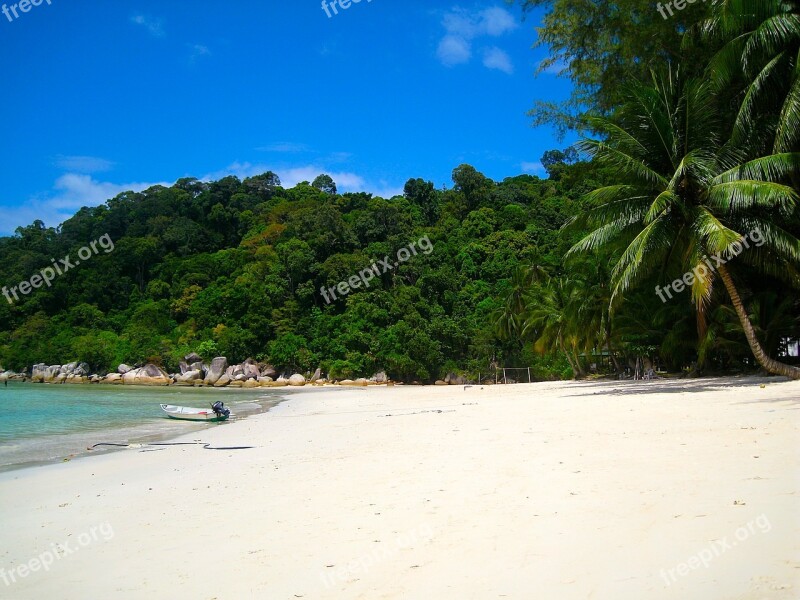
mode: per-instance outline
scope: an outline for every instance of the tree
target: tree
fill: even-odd
[[[706,63],[700,49],[682,49],[682,36],[688,27],[711,15],[711,2],[694,2],[670,15],[658,9],[655,3],[638,0],[522,0],[523,11],[529,11],[544,6],[548,9],[537,32],[536,46],[549,49],[549,57],[539,64],[539,73],[555,70],[572,80],[573,90],[570,100],[561,104],[538,101],[530,112],[535,125],[554,124],[562,131],[586,125],[578,117],[589,110],[607,115],[621,103],[620,82],[633,80],[648,81],[650,70],[666,61],[684,61],[687,68],[693,64],[701,67]]]
[[[601,248],[618,250],[613,276],[612,304],[648,276],[660,272],[669,275],[691,274],[691,294],[702,339],[714,284],[722,280],[756,360],[768,372],[800,379],[800,369],[782,364],[765,354],[744,306],[733,273],[737,266],[733,258],[741,252],[740,260],[771,274],[792,273],[800,261],[800,241],[781,226],[781,221],[796,209],[800,196],[787,182],[799,173],[800,153],[756,154],[751,147],[736,145],[731,139],[731,125],[720,112],[718,99],[712,83],[682,76],[680,70],[670,68],[662,75],[653,74],[652,84],[634,82],[626,88],[625,101],[615,118],[592,117],[589,126],[605,135],[605,140],[584,140],[581,148],[617,173],[617,183],[594,190],[586,198],[591,209],[574,221],[589,226],[590,232],[569,253],[592,251]],[[760,245],[742,253],[742,244],[757,233]],[[715,256],[725,257],[730,264],[715,263],[710,269],[705,259]],[[751,130],[763,125],[758,121],[746,123]]]
[[[315,178],[311,185],[315,188],[329,195],[337,195],[337,187],[333,179],[329,175],[325,174],[321,174]]]

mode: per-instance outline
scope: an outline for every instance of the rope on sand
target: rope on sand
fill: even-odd
[[[253,449],[253,446],[218,447],[212,447],[210,443],[198,442],[183,442],[179,443],[161,443],[139,444],[107,443],[99,443],[86,448],[91,451],[100,446],[123,447],[130,447],[137,448],[146,446],[150,447],[161,446],[200,445],[202,445],[203,449],[210,450],[218,450],[222,451],[229,450],[234,450]]]

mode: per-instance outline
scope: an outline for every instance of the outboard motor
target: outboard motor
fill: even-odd
[[[230,409],[224,407],[224,403],[221,401],[217,401],[212,405],[212,409],[217,416],[221,418],[226,418],[230,416]]]

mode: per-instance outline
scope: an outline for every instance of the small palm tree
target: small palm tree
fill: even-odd
[[[578,354],[585,346],[585,338],[581,330],[579,312],[583,297],[580,284],[577,280],[566,277],[550,279],[543,285],[532,291],[528,299],[522,335],[534,341],[534,349],[540,352],[560,352],[565,356],[573,371],[574,377],[583,377],[585,373]]]
[[[716,271],[707,268],[704,259],[713,255],[733,259],[733,249],[751,233],[758,232],[759,245],[743,252],[739,259],[770,274],[790,279],[794,285],[798,284],[797,266],[800,262],[800,242],[780,225],[796,210],[800,196],[787,182],[800,171],[800,153],[755,154],[751,146],[731,139],[731,127],[719,109],[720,100],[712,82],[682,78],[679,71],[669,69],[663,76],[653,75],[652,83],[634,83],[626,92],[626,101],[613,118],[589,118],[590,127],[604,135],[605,140],[586,140],[581,146],[601,164],[613,167],[619,183],[595,190],[586,196],[590,209],[575,220],[591,230],[569,253],[592,251],[601,248],[618,248],[618,257],[612,273],[612,305],[620,300],[624,292],[655,273],[703,273],[704,277],[695,277],[691,289],[701,339],[714,285],[720,280],[726,289],[756,360],[766,371],[800,380],[800,370],[767,357],[744,308],[733,273],[726,264],[715,265]]]

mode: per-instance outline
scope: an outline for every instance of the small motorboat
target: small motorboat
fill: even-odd
[[[231,414],[229,409],[225,407],[223,402],[219,401],[212,405],[211,409],[202,409],[161,404],[161,409],[166,413],[169,418],[180,420],[197,421],[224,421],[228,419]]]

